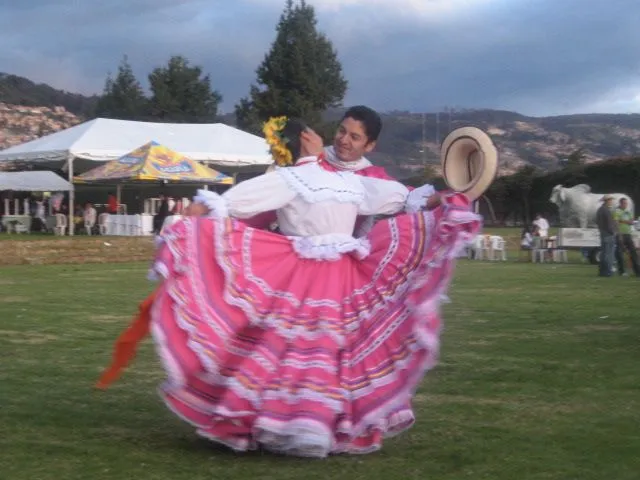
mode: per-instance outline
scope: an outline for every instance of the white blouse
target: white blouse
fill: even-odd
[[[368,252],[368,242],[352,238],[357,216],[392,215],[405,210],[414,211],[424,206],[427,198],[436,191],[429,184],[411,192],[400,182],[360,176],[350,172],[328,172],[314,162],[291,168],[279,168],[272,172],[244,181],[233,187],[220,196],[212,192],[200,190],[194,201],[206,204],[214,217],[229,216],[241,219],[249,218],[261,213],[276,210],[281,234],[297,239],[297,250],[309,259],[336,255],[336,245],[341,245],[341,253],[356,250],[365,257]],[[329,246],[331,251],[323,254],[316,251]]]

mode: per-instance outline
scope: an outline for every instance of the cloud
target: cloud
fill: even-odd
[[[316,0],[307,2],[319,13],[342,14],[346,11],[356,12],[357,16],[375,16],[381,12],[386,16],[410,16],[414,19],[416,15],[426,19],[441,18],[451,15],[458,15],[465,10],[472,9],[484,4],[493,3],[497,0],[368,0]],[[252,0],[256,4],[270,4],[277,8],[282,8],[284,2],[280,0]]]
[[[380,109],[433,110],[444,106],[502,108],[540,115],[586,111],[638,111],[640,107],[640,4],[635,0],[536,0],[309,0],[316,10],[319,28],[328,34],[337,49],[350,87],[345,103],[365,103]],[[175,54],[183,54],[210,73],[215,87],[224,95],[223,108],[229,112],[255,79],[255,70],[275,37],[275,28],[285,0],[112,0],[108,2],[26,0],[0,3],[0,28],[3,38],[0,60],[1,69],[74,92],[93,93],[101,91],[107,72],[115,71],[123,54],[127,54],[138,78],[146,85],[146,74]]]
[[[388,32],[370,49],[362,49],[356,42],[341,51],[344,59],[357,58],[358,70],[348,72],[353,94],[360,101],[376,97],[383,108],[430,109],[451,105],[516,109],[531,114],[561,113],[567,111],[578,111],[594,104],[595,99],[602,98],[622,85],[632,88],[639,85],[640,32],[637,28],[640,5],[624,0],[602,2],[567,0],[560,2],[543,0],[536,2],[499,2],[483,6],[481,14],[453,17],[438,25],[423,29],[417,28],[421,20],[416,19],[410,32],[397,26],[395,31]]]

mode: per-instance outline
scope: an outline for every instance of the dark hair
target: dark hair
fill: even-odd
[[[382,121],[380,115],[374,110],[368,107],[361,105],[351,107],[347,110],[342,119],[351,118],[362,123],[369,143],[372,142],[377,141],[382,129]]]
[[[301,147],[301,143],[300,134],[308,127],[302,120],[295,118],[290,118],[281,133],[286,140],[286,145],[292,155],[294,165],[300,157]]]

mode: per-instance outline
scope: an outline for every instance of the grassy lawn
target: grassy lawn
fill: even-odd
[[[461,262],[459,266],[446,311],[441,365],[427,376],[415,399],[418,422],[408,433],[387,441],[381,453],[360,457],[334,457],[323,461],[296,459],[258,453],[241,455],[227,452],[197,438],[190,427],[178,420],[161,403],[154,390],[163,377],[149,341],[130,370],[107,392],[94,391],[93,384],[110,357],[111,343],[129,320],[139,300],[152,288],[144,279],[145,264],[0,267],[0,478],[8,480],[139,479],[187,480],[208,479],[325,479],[480,479],[503,480],[537,479],[614,480],[638,479],[640,469],[640,384],[638,380],[640,326],[638,304],[640,281],[634,278],[597,279],[595,266],[569,265]]]
[[[18,234],[12,233],[0,232],[0,241],[20,241],[43,240],[48,240],[60,238],[66,238],[62,236],[55,236],[51,234],[35,232],[28,234]]]
[[[90,238],[83,230],[79,232],[77,230],[74,236],[64,235],[55,235],[52,233],[32,232],[28,234],[21,234],[0,232],[0,242],[5,241],[17,241],[56,240],[69,240]],[[115,238],[111,236],[101,236],[99,237],[94,235],[93,237],[104,238]]]

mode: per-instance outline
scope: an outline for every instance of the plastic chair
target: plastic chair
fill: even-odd
[[[469,258],[472,258],[476,260],[482,260],[485,256],[485,252],[488,253],[489,249],[489,245],[487,239],[485,235],[477,235],[474,240],[472,244],[469,249]]]
[[[500,236],[492,236],[489,238],[490,246],[490,250],[491,260],[498,260],[507,261],[506,241]]]
[[[98,217],[98,227],[100,235],[107,235],[107,221],[109,217],[109,213],[101,213]]]
[[[63,214],[58,213],[56,214],[55,215],[56,223],[54,229],[54,235],[65,235],[67,227],[67,216]]]

